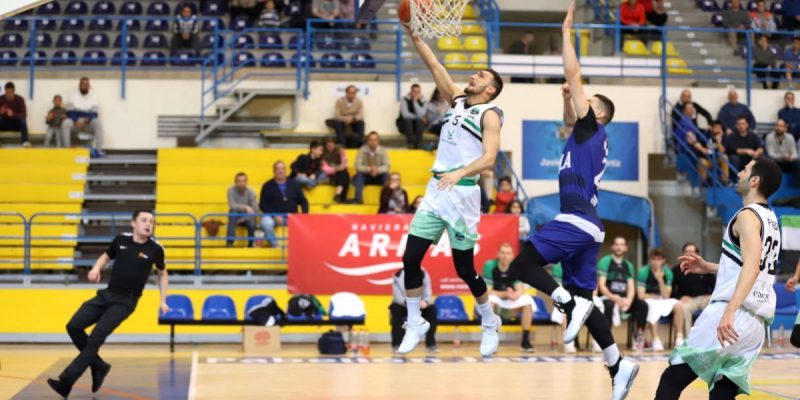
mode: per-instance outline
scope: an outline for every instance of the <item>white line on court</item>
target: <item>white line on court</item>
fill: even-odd
[[[193,351],[189,385],[188,396],[188,400],[194,400],[196,393],[196,380],[197,372],[199,357],[198,351]]]

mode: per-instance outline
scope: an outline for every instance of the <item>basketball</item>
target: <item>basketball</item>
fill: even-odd
[[[403,23],[409,23],[411,18],[410,7],[410,0],[401,0],[399,5],[397,14],[399,20]]]

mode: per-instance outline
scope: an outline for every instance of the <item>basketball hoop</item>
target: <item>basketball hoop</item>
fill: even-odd
[[[413,33],[418,36],[426,38],[437,38],[445,36],[457,36],[461,34],[461,21],[464,11],[470,0],[410,0],[411,18],[409,23]]]

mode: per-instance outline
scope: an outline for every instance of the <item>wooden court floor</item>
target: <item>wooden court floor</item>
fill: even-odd
[[[480,360],[475,343],[466,343],[457,351],[444,344],[439,353],[431,357],[420,351],[404,359],[392,357],[388,345],[375,345],[368,357],[320,358],[312,345],[286,345],[277,357],[244,357],[237,345],[179,345],[175,353],[170,355],[165,345],[106,345],[100,353],[113,367],[103,389],[93,396],[89,390],[91,379],[86,373],[77,384],[70,398],[81,399],[435,399],[530,399],[586,400],[610,398],[610,379],[597,354],[581,353],[573,357],[547,351],[522,355],[515,346],[503,347],[497,357],[488,361]],[[0,345],[0,399],[57,399],[44,382],[47,377],[56,376],[77,352],[67,345]],[[752,371],[753,395],[738,398],[767,399],[800,399],[800,353],[795,348],[764,351]],[[652,399],[660,375],[666,365],[665,354],[644,353],[630,356],[638,359],[642,369],[628,399]],[[706,385],[699,381],[687,388],[682,399],[707,399]]]

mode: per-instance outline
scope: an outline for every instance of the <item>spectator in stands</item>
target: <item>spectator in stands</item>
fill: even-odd
[[[391,332],[392,348],[396,351],[402,341],[405,331],[403,326],[406,321],[407,315],[407,309],[405,299],[405,292],[404,271],[401,267],[394,275],[392,281],[392,292],[393,296],[391,305],[389,306],[392,328]],[[437,314],[432,293],[432,286],[431,279],[425,268],[422,268],[423,278],[423,287],[420,308],[424,319],[430,323],[430,328],[426,334],[426,351],[430,353],[437,353],[438,350],[435,338],[436,328]]]
[[[512,42],[508,49],[507,54],[524,55],[533,55],[533,45],[535,38],[534,33],[527,30],[519,40]],[[534,77],[531,73],[531,77],[517,76],[511,76],[511,83],[534,83]]]
[[[356,147],[362,145],[364,138],[364,113],[362,100],[356,97],[358,90],[354,85],[348,85],[345,90],[345,95],[336,101],[335,106],[334,120],[333,123],[338,143],[344,146],[346,145],[345,128],[350,125],[355,136]]]
[[[273,165],[273,171],[274,175],[272,179],[264,183],[261,189],[259,207],[261,212],[265,214],[288,214],[297,213],[299,208],[303,214],[309,213],[309,204],[298,182],[291,178],[287,177],[287,165],[282,161],[276,161]],[[287,226],[287,218],[283,216],[278,216],[264,215],[261,220],[261,225],[264,232],[264,237],[269,246],[274,247],[279,245],[275,232],[275,226]]]
[[[418,149],[422,141],[424,130],[426,126],[426,103],[424,97],[421,93],[421,87],[416,83],[412,85],[409,93],[401,99],[400,110],[400,114],[398,117],[397,124],[400,131],[406,138],[408,149]]]
[[[796,142],[800,142],[800,109],[795,107],[795,96],[793,92],[787,92],[784,96],[785,107],[778,111],[778,118],[784,120],[788,125],[788,130],[794,137]],[[800,40],[795,40],[795,43],[800,44]],[[797,47],[800,51],[800,46]]]
[[[423,197],[423,196],[418,195],[418,196],[414,198],[413,202],[410,205],[408,209],[408,213],[413,214],[418,210],[421,204]]]
[[[705,120],[706,126],[711,126],[713,119],[710,113],[702,106],[692,100],[692,92],[688,89],[684,89],[680,95],[679,101],[676,102],[672,110],[671,118],[673,123],[673,130],[677,127],[676,123],[680,121],[684,111],[684,104],[689,103],[693,104],[694,113],[689,116],[696,126],[699,126],[698,116],[702,116]]]
[[[774,131],[768,134],[766,138],[766,149],[768,157],[776,161],[780,167],[785,172],[794,172],[797,166],[798,157],[797,146],[793,136],[787,133],[788,126],[784,120],[780,119],[775,123]]]
[[[67,103],[67,112],[68,118],[63,121],[62,126],[62,139],[65,147],[71,147],[71,135],[83,132],[94,134],[94,154],[102,158],[106,154],[102,151],[103,145],[103,131],[101,122],[99,118],[99,103],[96,97],[90,91],[90,82],[88,77],[81,77],[79,83],[79,90],[70,97]]]
[[[672,268],[673,273],[672,296],[680,300],[680,304],[682,311],[684,332],[680,332],[687,335],[692,326],[693,315],[703,309],[709,304],[710,296],[714,289],[716,278],[716,274],[685,274],[680,269],[680,263]],[[699,250],[696,244],[691,242],[687,242],[682,246],[683,255],[688,256],[692,254],[698,254]]]
[[[749,13],[751,21],[750,28],[755,31],[764,34],[771,34],[777,30],[776,22],[771,12],[768,12],[765,0],[757,0],[757,9]]]
[[[323,138],[322,171],[330,180],[330,182],[335,188],[334,202],[339,203],[344,203],[346,199],[350,183],[350,177],[347,168],[347,163],[346,152],[341,146],[337,145],[334,139],[330,137]]]
[[[757,45],[752,48],[752,56],[754,73],[760,80],[764,89],[777,89],[781,78],[781,74],[777,67],[777,55],[771,49],[767,36],[763,35],[758,38]]]
[[[746,117],[739,117],[736,122],[736,133],[726,136],[723,141],[730,162],[736,169],[740,171],[752,160],[764,153],[764,149],[761,140],[749,129]]]
[[[793,77],[797,70],[800,69],[800,37],[794,37],[792,40],[792,45],[784,50],[783,56],[784,66],[786,70],[786,77],[789,89],[793,89]]]
[[[285,15],[288,19],[287,24],[289,28],[306,30],[306,20],[310,14],[310,0],[290,0],[284,10]]]
[[[322,162],[323,146],[318,140],[312,140],[309,146],[309,153],[300,155],[291,165],[291,177],[295,179],[303,188],[312,188],[316,186],[320,180],[326,179],[321,170]]]
[[[378,212],[380,214],[402,214],[408,212],[408,196],[406,190],[402,188],[400,173],[394,172],[389,175],[388,183],[382,188],[380,195],[380,202]]]
[[[636,0],[626,0],[621,2],[620,7],[620,23],[626,27],[639,28],[646,26],[647,22],[645,10],[644,6]],[[622,34],[631,34],[640,37],[641,40],[647,42],[647,32],[640,29],[624,29]]]
[[[235,184],[228,189],[227,196],[229,211],[230,214],[255,214],[259,206],[257,200],[255,192],[251,189],[247,187],[248,179],[247,175],[243,172],[238,172],[235,177]],[[248,247],[253,247],[253,241],[256,227],[255,216],[230,215],[228,219],[228,224],[226,240],[227,247],[232,247],[236,233],[236,227],[240,225],[245,225],[248,233]]]
[[[495,196],[495,213],[505,213],[510,203],[516,199],[516,193],[513,189],[511,178],[507,176],[499,178],[499,183],[498,190]]]
[[[23,147],[30,147],[28,128],[26,118],[27,115],[25,102],[22,97],[15,94],[15,85],[11,82],[7,82],[4,87],[4,96],[0,97],[0,130],[4,130],[19,131],[21,136],[21,142]]]
[[[439,135],[442,129],[444,116],[450,107],[450,105],[447,100],[443,97],[437,88],[435,88],[431,97],[431,98],[426,107],[426,119],[428,124],[427,131],[434,134]]]
[[[170,47],[171,52],[173,56],[178,49],[192,49],[196,55],[200,53],[200,47],[199,32],[200,24],[196,15],[192,15],[192,9],[188,4],[184,4],[179,15],[177,15],[173,26],[173,35]]]
[[[231,22],[241,16],[245,17],[250,23],[254,22],[258,19],[261,10],[260,5],[257,0],[231,0],[229,9]]]
[[[612,242],[611,253],[599,259],[597,263],[597,286],[603,305],[603,312],[610,325],[620,320],[620,313],[630,313],[636,328],[636,334],[634,338],[634,348],[643,343],[643,335],[648,309],[647,303],[636,297],[635,282],[635,267],[633,263],[625,258],[628,251],[627,240],[622,236],[616,236]]]
[[[261,12],[258,21],[258,26],[262,28],[278,28],[281,23],[281,19],[279,11],[276,8],[274,0],[267,0],[264,4],[264,8]]]
[[[354,178],[355,182],[355,202],[359,204],[363,204],[363,190],[365,185],[371,185],[382,186],[386,184],[390,165],[388,154],[385,148],[380,145],[377,132],[370,132],[367,138],[367,142],[359,148],[356,158],[356,174]]]
[[[525,352],[533,352],[534,348],[530,340],[530,330],[535,304],[532,297],[528,294],[524,283],[510,278],[509,268],[514,258],[514,253],[512,245],[508,243],[502,243],[499,249],[497,258],[486,261],[483,267],[483,276],[488,288],[489,300],[498,309],[498,314],[505,320],[514,320],[519,316],[522,329],[521,350]]]
[[[651,1],[647,0],[642,2],[645,6],[646,18],[649,24],[660,27],[664,26],[668,20],[668,16],[665,10],[664,4],[664,0],[655,0]],[[651,4],[650,5],[649,9],[647,3]]]
[[[55,147],[63,147],[63,140],[61,134],[61,125],[67,117],[67,110],[62,106],[63,101],[61,95],[55,95],[53,99],[53,107],[47,114],[45,121],[48,127],[47,128],[44,145],[48,147],[55,141]]]
[[[728,102],[720,108],[717,119],[721,122],[725,131],[726,135],[732,134],[736,124],[738,118],[745,118],[750,127],[756,127],[756,121],[748,106],[740,103],[737,91],[733,88],[728,91]]]
[[[792,31],[800,27],[800,1],[796,0],[783,0],[782,3],[782,29]]]
[[[723,22],[723,27],[730,29],[749,29],[751,22],[748,12],[741,6],[740,0],[731,0],[730,8],[722,12]],[[727,35],[729,44],[734,48],[734,54],[739,56],[738,43],[738,37],[744,34],[731,31],[726,33]]]
[[[312,15],[316,18],[330,21],[329,24],[330,28],[335,26],[335,20],[339,17],[340,11],[339,0],[313,0],[312,5]]]
[[[518,229],[519,238],[520,246],[523,246],[528,239],[530,231],[530,224],[529,220],[527,216],[524,212],[524,208],[522,202],[516,199],[512,201],[506,212],[517,216],[519,220]]]
[[[711,137],[706,140],[705,136],[701,133],[697,134],[691,131],[687,132],[686,141],[697,157],[697,168],[702,184],[708,183],[709,173],[713,165],[711,158],[715,160],[719,168],[719,178],[722,184],[727,186],[729,183],[729,168],[723,143],[724,135],[721,124],[717,121],[714,121],[710,131]]]
[[[360,29],[362,25],[354,23],[355,17],[355,0],[339,0],[339,14],[338,18],[341,22],[338,25],[343,29]]]
[[[680,346],[683,342],[683,323],[682,308],[680,302],[676,299],[671,298],[673,275],[672,271],[668,266],[664,267],[665,259],[660,249],[654,249],[650,252],[648,264],[639,269],[637,276],[637,296],[646,302],[648,307],[647,316],[648,328],[652,330],[652,350],[661,352],[664,348],[658,334],[658,323],[661,318],[673,314],[673,322],[677,331],[675,345]]]
[[[697,113],[692,102],[688,102],[683,104],[679,119],[674,124],[674,128],[677,142],[676,145],[679,152],[684,152],[687,150],[679,143],[682,141],[688,141],[688,137],[690,133],[703,135],[699,131],[697,124],[697,118],[696,120]]]

